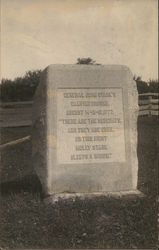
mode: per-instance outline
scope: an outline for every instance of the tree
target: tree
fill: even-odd
[[[142,77],[140,76],[139,76],[134,75],[133,78],[134,81],[142,81]]]
[[[157,80],[150,79],[148,83],[149,85],[149,92],[155,93],[159,93],[159,81]]]
[[[150,79],[148,82],[143,81],[141,76],[138,76],[134,75],[133,79],[136,81],[137,87],[139,94],[142,93],[152,92],[153,93],[159,93],[159,81],[157,80]]]
[[[14,101],[26,101],[31,100],[35,92],[36,88],[39,83],[40,79],[41,70],[36,70],[34,71],[27,71],[25,75],[22,77],[18,77],[13,80],[6,79],[2,79],[0,86],[1,100],[5,102]]]
[[[136,81],[137,89],[139,94],[144,93],[150,92],[149,91],[149,87],[147,82],[143,81],[142,82],[142,78],[143,77],[139,76],[134,75],[133,80]]]

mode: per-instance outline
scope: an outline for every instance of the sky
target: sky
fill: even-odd
[[[1,0],[1,70],[0,72],[1,78],[13,79],[18,76],[22,76],[29,70],[43,69],[52,64],[76,64],[77,58],[90,57],[102,64],[118,64],[127,65],[135,75],[142,76],[142,80],[158,79],[158,5],[157,0],[44,0]]]

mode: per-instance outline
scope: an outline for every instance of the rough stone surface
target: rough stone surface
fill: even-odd
[[[126,66],[114,65],[51,65],[44,70],[42,74],[41,81],[36,91],[34,100],[33,113],[32,148],[34,165],[43,187],[46,194],[69,193],[85,193],[112,192],[136,190],[137,186],[138,161],[137,158],[137,127],[138,105],[138,98],[136,86],[130,71]]]
[[[70,200],[74,202],[75,201],[78,199],[83,200],[87,199],[88,200],[95,199],[99,197],[101,198],[101,197],[105,198],[105,201],[112,199],[114,200],[116,199],[129,200],[133,200],[146,198],[146,196],[141,192],[137,190],[133,191],[129,191],[113,192],[102,192],[84,193],[65,193],[55,194],[48,196],[44,199],[44,203],[47,204],[53,204],[60,201],[61,200]]]

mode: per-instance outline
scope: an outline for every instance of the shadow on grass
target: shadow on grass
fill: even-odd
[[[16,194],[22,192],[39,193],[42,197],[42,187],[40,182],[37,176],[35,175],[28,175],[20,179],[16,180],[2,183],[0,185],[1,195],[3,196],[12,194]]]

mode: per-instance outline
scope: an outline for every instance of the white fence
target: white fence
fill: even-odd
[[[32,107],[33,103],[32,101],[27,101],[25,102],[13,102],[1,103],[0,106],[0,127],[14,127],[27,126],[31,126]],[[142,116],[158,116],[159,112],[159,94],[157,93],[146,93],[142,94],[139,94],[139,115]]]
[[[151,116],[155,116],[153,115],[158,116],[159,114],[159,93],[146,93],[142,94],[139,94],[139,102],[138,100],[139,106],[139,115],[143,116],[146,115]]]

